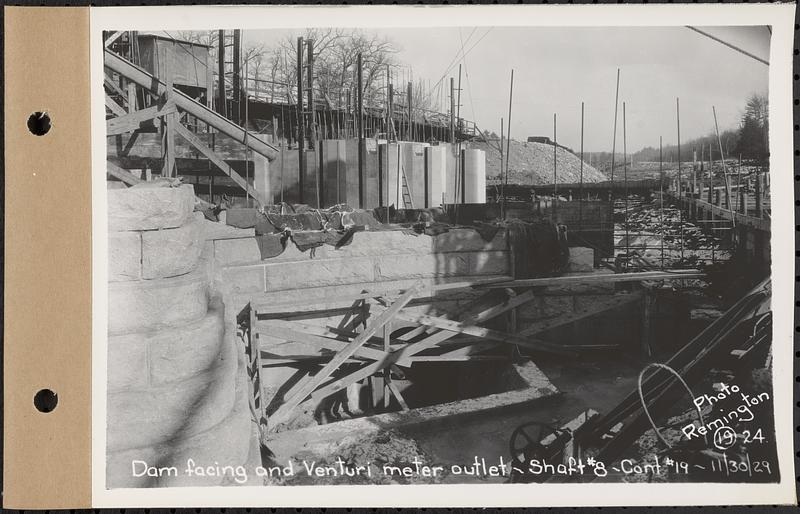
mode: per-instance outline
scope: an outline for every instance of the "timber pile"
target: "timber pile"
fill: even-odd
[[[371,380],[375,401],[387,409],[393,402],[405,411],[409,408],[391,375],[399,367],[411,367],[416,362],[448,362],[507,359],[510,352],[491,353],[490,350],[511,346],[530,352],[573,356],[581,348],[577,345],[564,346],[534,337],[552,328],[594,315],[608,308],[614,308],[638,296],[628,295],[596,310],[585,310],[573,316],[562,317],[513,333],[483,326],[487,323],[537,298],[532,288],[586,283],[655,280],[681,280],[703,275],[693,269],[680,272],[661,272],[572,276],[439,284],[426,288],[419,282],[404,290],[375,288],[355,295],[343,295],[316,305],[306,301],[278,304],[253,298],[240,320],[243,333],[248,334],[251,377],[256,395],[254,407],[260,411],[259,424],[274,432],[297,417],[300,405],[308,399],[319,402],[365,380]],[[406,309],[414,301],[426,303],[443,290],[482,289],[484,293],[449,317],[434,316]],[[297,369],[300,374],[271,398],[265,398],[263,369],[271,366],[287,366]],[[393,335],[393,327],[410,329],[399,336]],[[322,324],[309,323],[315,319],[323,320]]]
[[[553,145],[541,143],[516,141],[512,139],[509,147],[510,157],[508,183],[514,185],[524,185],[553,184]],[[556,149],[557,169],[557,183],[578,183],[580,179],[580,157],[560,147]],[[484,142],[473,142],[472,148],[484,150],[486,155],[486,168],[487,184],[499,183],[500,177],[500,156],[495,145]],[[583,169],[583,181],[589,183],[605,181],[607,177],[600,171],[584,162]]]

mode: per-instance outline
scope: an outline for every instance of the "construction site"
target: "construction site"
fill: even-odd
[[[601,152],[584,152],[584,104],[578,98],[580,135],[562,141],[564,116],[547,113],[548,134],[520,134],[520,98],[528,94],[509,68],[494,92],[506,106],[496,135],[493,121],[466,119],[467,77],[457,59],[434,87],[377,57],[371,46],[351,44],[350,54],[335,52],[365,35],[291,34],[271,69],[264,55],[248,51],[246,30],[217,30],[200,33],[110,31],[104,33],[108,234],[107,488],[266,485],[630,482],[779,482],[772,412],[772,361],[770,167],[766,152],[736,150],[725,138],[750,129],[719,126],[717,108],[709,104],[704,118],[713,135],[681,143],[681,100],[669,99],[669,148],[660,141],[653,154],[629,152],[631,107],[620,96],[620,71],[615,65],[616,86]],[[678,27],[694,40],[746,61],[754,58],[714,42],[702,29]],[[753,140],[767,142],[765,106],[761,129]]]

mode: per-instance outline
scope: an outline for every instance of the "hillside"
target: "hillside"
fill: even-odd
[[[553,182],[553,146],[548,144],[531,142],[523,142],[511,140],[508,184],[523,185],[549,184]],[[580,158],[562,148],[556,149],[558,183],[576,183],[580,181]],[[486,154],[486,175],[488,184],[500,182],[500,157],[496,147],[484,142],[472,142],[471,147],[484,150]],[[597,182],[608,180],[604,174],[584,162],[583,171],[583,182]]]

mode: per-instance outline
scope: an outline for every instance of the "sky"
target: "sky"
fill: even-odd
[[[400,50],[396,59],[409,66],[404,76],[434,84],[440,81],[446,86],[451,76],[458,80],[458,63],[462,64],[462,86],[461,117],[477,122],[482,130],[500,132],[500,117],[508,118],[510,74],[514,70],[511,136],[523,140],[532,135],[553,137],[553,114],[557,115],[557,141],[576,150],[580,149],[581,102],[584,102],[584,151],[611,151],[613,135],[616,73],[620,70],[617,152],[622,151],[624,101],[627,149],[632,153],[646,146],[657,147],[661,135],[665,145],[677,143],[676,98],[680,98],[680,133],[682,142],[714,132],[713,105],[716,109],[720,131],[737,127],[747,98],[754,93],[768,93],[768,66],[685,27],[448,27],[444,28],[393,28],[373,31],[392,40]],[[770,31],[764,26],[700,28],[765,60],[769,58]],[[295,30],[243,31],[244,44],[259,41],[271,46]]]

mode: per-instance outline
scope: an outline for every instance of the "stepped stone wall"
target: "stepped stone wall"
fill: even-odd
[[[174,466],[183,471],[189,458],[199,465],[241,465],[247,461],[252,441],[252,430],[245,356],[235,336],[235,327],[225,322],[225,307],[219,297],[211,295],[205,225],[202,215],[193,212],[195,198],[192,186],[186,185],[177,188],[135,187],[108,191],[109,237],[107,449],[107,487],[218,485],[224,478],[187,476],[183,473],[158,477],[134,476],[133,461],[141,461],[158,468]]]

